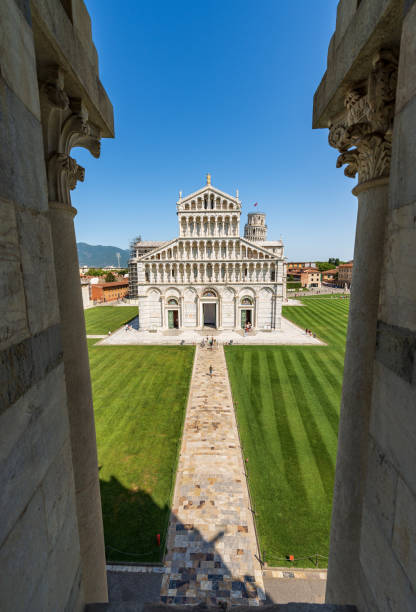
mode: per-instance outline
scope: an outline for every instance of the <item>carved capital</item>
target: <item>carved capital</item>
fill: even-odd
[[[337,161],[337,168],[346,165],[344,172],[347,177],[354,178],[358,172],[359,183],[389,176],[390,168],[392,132],[397,79],[397,60],[395,54],[389,50],[383,50],[376,54],[373,60],[373,67],[365,83],[359,83],[349,90],[344,101],[345,111],[337,120],[329,126],[329,145],[341,151]]]
[[[66,154],[58,153],[54,153],[49,160],[48,167],[48,176],[49,200],[61,202],[65,204],[71,205],[71,201],[69,191],[75,189],[77,182],[79,181],[83,182],[85,177],[85,169],[81,166],[77,164],[76,160]]]
[[[82,99],[68,96],[64,88],[64,72],[57,66],[53,66],[47,71],[43,82],[40,87],[42,101],[41,105],[45,152],[45,157],[47,161],[49,197],[49,201],[57,201],[71,206],[70,190],[75,189],[78,181],[84,181],[85,171],[70,155],[72,148],[76,146],[88,149],[94,157],[98,158],[100,154],[100,129],[89,120],[88,110]]]

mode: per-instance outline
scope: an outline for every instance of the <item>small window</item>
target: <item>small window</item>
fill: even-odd
[[[209,290],[207,291],[205,291],[203,295],[205,296],[203,297],[216,297],[216,295],[213,291]]]
[[[178,301],[174,298],[170,298],[168,301],[168,305],[178,305]]]

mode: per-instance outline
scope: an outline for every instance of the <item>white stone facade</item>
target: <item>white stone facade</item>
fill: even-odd
[[[241,208],[240,200],[213,187],[208,176],[207,184],[201,189],[184,198],[180,195],[177,205],[179,228],[179,237],[141,256],[133,250],[129,265],[131,279],[130,296],[139,300],[139,327],[146,330],[175,328],[196,329],[214,328],[221,329],[241,329],[248,320],[252,327],[260,330],[269,329],[280,329],[283,297],[284,258],[282,242],[251,241],[239,236]]]

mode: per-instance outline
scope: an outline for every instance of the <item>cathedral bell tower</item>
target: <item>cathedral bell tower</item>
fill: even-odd
[[[265,213],[254,212],[256,213],[248,213],[248,219],[245,225],[244,230],[244,238],[253,242],[262,242],[266,241],[267,233],[267,226],[265,223]]]

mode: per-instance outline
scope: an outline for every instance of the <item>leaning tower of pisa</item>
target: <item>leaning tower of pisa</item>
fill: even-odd
[[[244,230],[244,238],[256,242],[262,242],[266,241],[267,233],[267,226],[265,223],[265,213],[254,212],[256,213],[248,213],[248,219],[245,225]]]

